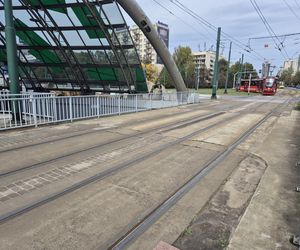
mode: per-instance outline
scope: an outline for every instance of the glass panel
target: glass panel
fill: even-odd
[[[21,7],[14,10],[14,15],[16,30],[19,62],[19,72],[23,82],[28,88],[32,88],[31,83],[39,87],[52,88],[60,87],[66,89],[71,89],[75,86],[77,90],[81,88],[101,89],[113,91],[128,91],[128,84],[136,83],[136,91],[147,91],[145,76],[125,21],[115,0],[111,3],[102,3],[102,1],[64,0],[15,0],[12,5]],[[4,12],[2,8],[0,16],[0,31],[3,38],[0,42],[0,61],[5,63],[2,68],[7,67],[6,60],[4,22]],[[42,9],[48,8],[50,17]],[[43,5],[41,9],[31,7]],[[21,9],[24,6],[28,5],[28,9]],[[110,37],[105,38],[105,32]],[[109,46],[113,43],[114,49]],[[105,31],[101,30],[101,25]]]
[[[65,1],[63,0],[25,0],[24,2],[33,6],[39,6],[40,4],[40,3],[46,6],[59,4],[65,4]],[[52,10],[63,13],[67,13],[67,9],[65,8],[49,8]]]

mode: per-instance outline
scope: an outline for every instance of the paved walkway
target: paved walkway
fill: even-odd
[[[292,235],[300,233],[300,194],[295,191],[296,186],[300,185],[300,111],[293,111],[292,114],[281,117],[268,138],[257,150],[257,154],[267,160],[268,167],[254,196],[239,225],[230,242],[228,249],[255,249],[259,250],[272,249],[297,249],[297,247],[292,245],[289,241]]]

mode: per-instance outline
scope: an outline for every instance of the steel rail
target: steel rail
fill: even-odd
[[[178,123],[178,121],[171,124],[158,128],[153,129],[149,131],[136,133],[137,134],[127,136],[103,143],[82,149],[73,151],[73,152],[49,159],[45,161],[26,166],[5,172],[0,173],[0,179],[4,177],[8,176],[22,172],[26,170],[32,169],[43,166],[43,165],[53,163],[59,160],[85,152],[109,145],[132,138],[147,134],[156,131],[164,132],[160,130],[162,130],[166,128],[170,129],[171,126],[174,126],[173,130],[174,128],[175,130]],[[195,122],[199,122],[211,119],[226,113],[225,111],[220,111],[222,112],[217,112],[200,118],[194,119],[192,119],[187,122],[185,122],[185,126],[187,126],[190,124],[194,124]],[[183,127],[183,124],[179,125]]]
[[[197,130],[190,134],[186,136],[160,146],[153,150],[135,158],[127,161],[123,163],[118,164],[106,170],[100,172],[94,175],[76,183],[66,188],[61,191],[48,195],[36,201],[22,207],[16,209],[7,213],[0,215],[0,223],[3,223],[7,221],[30,211],[45,204],[57,199],[63,196],[79,189],[90,184],[101,180],[128,168],[145,160],[156,155],[162,151],[188,140],[197,135],[215,127],[225,123],[236,118],[240,117],[239,113],[232,116],[208,126]],[[260,104],[257,108],[261,106]]]
[[[106,129],[111,130],[117,129],[121,127],[119,125],[118,127],[106,128],[99,130],[94,130],[98,127],[93,127],[88,130],[84,129],[80,129],[73,132],[67,133],[63,132],[63,133],[56,134],[50,137],[58,137],[59,135],[59,138],[45,140],[34,143],[29,143],[31,144],[24,143],[18,146],[10,147],[4,147],[4,149],[0,149],[0,155],[7,152],[26,148],[31,147],[39,146],[44,144],[56,142],[64,140],[90,134],[97,133]],[[181,115],[195,112],[195,110],[190,110],[192,111],[185,111],[174,114],[168,115],[162,115],[155,117],[151,119],[147,119],[141,120],[137,122],[135,121],[122,124],[123,128],[127,126],[133,125],[137,125],[142,124],[146,122],[152,122],[157,120],[157,121],[163,118],[167,118],[181,116]],[[182,119],[176,122],[179,123],[186,121]],[[202,117],[208,114],[203,114],[205,115],[199,116]],[[195,118],[198,116],[194,116],[191,118]],[[147,132],[149,131],[144,131]]]
[[[72,133],[63,133],[64,136],[51,140],[47,140],[39,142],[32,144],[25,144],[15,147],[11,147],[0,150],[0,155],[7,152],[26,148],[31,147],[39,146],[44,144],[51,143],[81,136],[100,132],[102,130],[93,130],[96,128],[94,127],[89,130],[84,129],[78,130]],[[195,112],[195,110],[188,110],[190,111],[186,111],[175,113],[177,114],[163,115],[159,115],[159,116],[148,119],[141,120],[136,123],[136,121],[132,122],[128,122],[124,124],[124,126],[128,126],[133,125],[142,124],[146,122],[151,122],[165,118],[181,116],[181,115]],[[181,120],[169,124],[170,126],[173,124],[183,123],[187,120],[179,119]],[[226,109],[220,111],[225,111],[229,110],[234,107],[235,107],[235,105],[231,105],[227,107],[226,108]],[[218,104],[213,104],[215,105],[205,105],[204,107],[212,106],[216,106]],[[198,117],[200,118],[208,115],[209,114],[205,114]],[[197,115],[190,118],[191,119],[197,119]],[[151,132],[156,129],[145,131],[145,133],[150,132]],[[56,134],[55,137],[57,136],[61,136],[61,134]],[[121,127],[115,127],[117,128],[113,128],[111,129],[116,129]],[[244,106],[248,104],[247,103],[242,105]],[[107,128],[105,129],[109,129],[111,128]]]
[[[234,150],[250,136],[265,122],[276,112],[276,110],[272,110],[245,132],[234,142],[226,148],[226,149],[219,153],[212,159],[197,173],[179,188],[146,216],[130,230],[124,235],[120,238],[112,245],[107,249],[112,250],[119,250],[124,249],[127,247],[144,232],[151,226],[163,215],[172,207],[188,192],[200,182],[210,171],[214,169]],[[279,104],[278,106],[283,106],[283,104]]]

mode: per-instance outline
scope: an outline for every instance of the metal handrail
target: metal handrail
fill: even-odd
[[[50,93],[24,93],[16,95],[8,94],[0,95],[0,130],[32,126],[38,127],[39,125],[78,120],[82,119],[97,118],[105,116],[118,115],[155,109],[159,109],[164,108],[199,102],[199,95],[193,92],[179,92],[175,93],[126,94],[114,95],[99,95],[77,96],[56,96]]]

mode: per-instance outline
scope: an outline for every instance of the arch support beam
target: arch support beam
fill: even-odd
[[[143,32],[160,57],[174,82],[174,85],[177,91],[187,91],[184,81],[168,49],[165,44],[160,37],[154,26],[141,8],[135,0],[117,0],[117,1],[133,20],[139,27]]]

